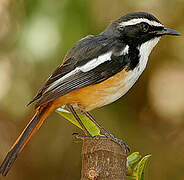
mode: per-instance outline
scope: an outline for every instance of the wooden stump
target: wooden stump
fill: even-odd
[[[126,166],[127,150],[125,146],[109,138],[101,136],[93,137],[85,137],[79,136],[77,137],[83,140],[82,153],[82,165],[81,176],[81,180],[125,180],[126,178]]]

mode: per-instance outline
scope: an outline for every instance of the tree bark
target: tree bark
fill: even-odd
[[[127,150],[125,145],[122,145],[114,140],[113,140],[109,138],[100,136],[94,137],[83,137],[79,136],[77,137],[83,140],[82,151],[82,165],[81,176],[81,180],[126,180],[126,166]]]

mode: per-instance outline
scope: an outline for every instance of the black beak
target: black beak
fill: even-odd
[[[178,36],[182,35],[178,32],[172,29],[166,28],[163,29],[157,32],[158,35],[172,35]]]

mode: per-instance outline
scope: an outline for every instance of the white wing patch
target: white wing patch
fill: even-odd
[[[120,55],[124,55],[128,54],[129,48],[129,46],[127,44],[124,49],[120,52]]]
[[[50,83],[49,87],[44,91],[47,92],[52,89],[54,88],[61,82],[65,79],[71,76],[72,75],[77,73],[78,71],[79,73],[79,69],[77,68],[72,71],[68,73],[62,77],[55,81],[51,84]]]
[[[136,19],[131,19],[131,20],[120,23],[120,26],[126,26],[138,24],[143,22],[147,23],[152,26],[159,26],[163,27],[163,25],[161,23],[154,21],[149,20],[145,18],[134,18]]]
[[[54,88],[65,79],[79,72],[87,72],[95,68],[101,64],[107,61],[110,61],[111,60],[111,56],[113,52],[111,51],[110,51],[106,53],[102,55],[101,55],[97,58],[91,60],[87,63],[82,66],[78,67],[77,67],[73,70],[62,77],[51,84],[50,85],[45,91],[46,92]],[[128,44],[122,51],[120,54],[120,55],[124,55],[128,53],[129,48]]]
[[[112,51],[108,52],[102,55],[97,58],[91,60],[87,63],[84,65],[80,67],[76,67],[83,72],[86,72],[91,70],[95,68],[106,61],[110,61],[111,59]]]

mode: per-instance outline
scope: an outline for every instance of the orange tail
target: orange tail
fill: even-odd
[[[16,141],[10,149],[8,153],[0,167],[0,174],[3,174],[1,175],[6,176],[8,172],[13,164],[13,163],[16,159],[18,154],[22,151],[24,147],[28,142],[35,132],[37,131],[44,121],[52,111],[50,106],[49,103],[48,104],[44,106],[39,108],[35,114],[32,119],[20,135]]]

